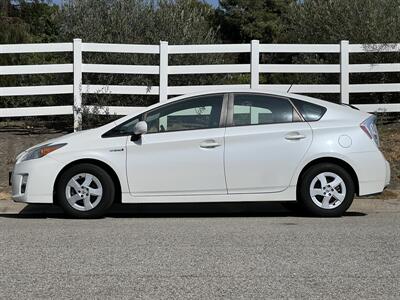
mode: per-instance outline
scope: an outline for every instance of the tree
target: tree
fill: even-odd
[[[285,25],[280,36],[279,42],[294,43],[338,43],[342,40],[348,40],[352,43],[368,44],[381,43],[398,43],[400,39],[400,0],[395,0],[303,0],[291,4],[284,18]],[[389,63],[398,62],[400,58],[400,53],[369,53],[367,54],[350,54],[350,63],[354,64],[371,63]],[[400,73],[361,73],[350,75],[350,83],[373,83],[400,82]],[[339,63],[338,55],[326,54],[316,54],[312,55],[300,55],[292,56],[292,61],[306,63]],[[388,93],[369,95],[351,95],[351,103],[362,101],[366,103],[375,102],[389,102],[397,97]],[[303,82],[307,80],[314,83],[333,83],[337,84],[339,80],[338,76],[331,74],[317,74],[312,77],[307,77],[307,75],[297,76],[298,80]]]
[[[116,43],[159,44],[160,40],[167,41],[171,44],[184,44],[213,43],[217,41],[216,32],[211,28],[210,17],[213,13],[212,7],[196,0],[160,0],[156,1],[140,0],[121,0],[117,1],[97,0],[95,6],[91,0],[65,1],[61,13],[61,35],[63,40],[70,40],[79,36],[84,42]],[[159,81],[157,76],[133,75],[90,74],[84,78],[89,84],[97,82],[107,85],[117,84],[157,86]],[[85,58],[88,63],[138,64],[159,65],[159,56],[139,54],[126,55],[122,54],[99,55],[95,54],[86,54]],[[155,100],[147,96],[143,97],[133,96],[115,96],[108,98],[97,96],[87,96],[87,102],[106,103],[110,105],[147,105]],[[183,56],[179,63],[189,62],[196,63],[211,62],[209,58]],[[187,77],[180,79],[180,85],[195,83],[200,84],[200,80]],[[177,78],[170,77],[169,83],[173,84]],[[169,63],[173,63],[175,58],[171,56]],[[108,100],[101,102],[101,97]]]
[[[399,42],[400,38],[400,0],[354,0],[350,1],[346,0],[305,0],[293,3],[292,4],[286,15],[285,41],[291,42],[314,43],[336,43],[342,40],[349,40],[353,43],[384,43]]]
[[[39,0],[28,1],[24,0],[19,0],[18,3],[19,16],[29,27],[29,32],[32,37],[32,42],[52,42],[56,40],[58,35],[58,16],[59,8],[57,5],[53,5],[51,1]]]
[[[30,39],[28,24],[22,19],[18,16],[18,8],[8,0],[0,0],[0,26],[2,29],[0,32],[0,43],[21,43],[29,41]]]
[[[294,0],[220,0],[220,6],[216,11],[216,23],[220,28],[223,40],[236,43],[247,42],[253,39],[257,39],[265,43],[270,43],[276,41],[282,25],[281,15],[286,12],[287,8]]]
[[[56,40],[58,35],[58,6],[53,5],[48,1],[38,1],[40,0],[28,1],[22,0],[16,1],[0,0],[0,6],[1,10],[0,17],[0,43],[5,44],[31,43],[42,42],[51,42]],[[0,55],[0,65],[18,65],[43,63],[45,61],[50,64],[53,63],[58,63],[63,61],[61,55],[45,54],[18,54]],[[24,96],[14,97],[1,97],[1,107],[20,106],[32,106],[40,104],[53,105],[60,103],[65,103],[65,96],[59,96],[33,97]],[[56,75],[50,74],[41,74],[39,75],[12,76],[1,76],[0,81],[1,86],[26,86],[33,85],[50,84],[55,81]]]

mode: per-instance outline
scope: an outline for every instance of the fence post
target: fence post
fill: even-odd
[[[74,124],[74,131],[81,130],[82,126],[82,51],[81,46],[82,42],[81,39],[73,39],[73,79],[74,77],[73,86],[73,92],[74,102],[73,106]]]
[[[253,89],[257,89],[259,86],[259,62],[260,58],[259,53],[259,40],[252,40],[251,43],[251,83],[250,87]]]
[[[340,43],[340,68],[341,76],[340,87],[341,99],[341,103],[349,104],[349,41],[343,39]]]
[[[168,98],[168,42],[162,41],[160,41],[160,57],[159,74],[160,78],[159,79],[159,102],[166,102]]]

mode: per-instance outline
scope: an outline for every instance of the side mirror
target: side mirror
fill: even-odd
[[[145,121],[141,121],[137,123],[136,123],[133,129],[133,134],[131,138],[132,141],[136,141],[140,139],[141,135],[142,135],[147,133],[148,129],[147,123]]]

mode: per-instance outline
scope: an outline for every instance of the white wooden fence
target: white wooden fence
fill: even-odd
[[[204,90],[217,91],[227,86],[215,85],[189,86],[168,86],[168,76],[178,74],[211,74],[234,73],[251,73],[251,79],[249,84],[227,85],[234,89],[253,88],[274,91],[287,91],[291,84],[259,84],[259,73],[340,73],[340,84],[314,84],[310,85],[294,84],[289,91],[295,93],[340,93],[342,103],[349,103],[349,93],[369,93],[400,92],[400,83],[349,84],[349,73],[400,72],[400,63],[380,64],[349,64],[349,54],[354,53],[379,52],[400,52],[400,44],[380,45],[371,45],[351,44],[347,41],[342,41],[338,44],[261,44],[255,39],[249,44],[178,45],[170,45],[166,42],[161,41],[158,45],[82,43],[81,39],[74,39],[72,43],[22,44],[14,44],[0,45],[0,54],[60,52],[73,52],[73,63],[67,64],[20,65],[10,66],[0,66],[0,75],[44,74],[59,73],[73,73],[73,83],[65,85],[24,86],[16,87],[0,87],[0,96],[48,95],[59,94],[73,94],[75,105],[38,107],[10,108],[0,108],[0,117],[46,116],[74,114],[74,128],[78,129],[81,122],[82,107],[82,94],[92,94],[104,89],[111,94],[159,95],[159,102],[167,101],[168,95],[179,95]],[[180,54],[199,54],[201,53],[251,53],[251,60],[249,64],[180,65],[168,65],[169,55]],[[82,52],[132,53],[151,54],[160,55],[159,65],[122,65],[100,64],[86,64],[82,62]],[[89,85],[82,82],[82,73],[131,74],[151,74],[159,76],[159,86]],[[340,61],[336,64],[260,64],[260,53],[340,53]],[[373,112],[400,112],[400,103],[388,104],[364,104],[356,105],[363,110]],[[123,115],[136,112],[139,107],[126,107],[108,106],[109,113]]]

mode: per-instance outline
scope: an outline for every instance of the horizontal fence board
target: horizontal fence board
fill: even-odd
[[[85,106],[85,109],[89,112],[98,115],[109,115],[129,115],[139,113],[145,109],[146,107],[139,107],[123,106],[104,106],[99,109],[97,108],[99,107],[91,106]]]
[[[396,44],[397,43],[390,43],[386,44],[351,44],[349,45],[349,49],[350,53],[367,53],[386,52],[399,52],[400,50],[400,43]]]
[[[82,72],[87,73],[97,73],[118,74],[159,74],[159,66],[143,65],[122,65],[102,64],[82,64]]]
[[[35,74],[39,74],[62,73],[73,73],[73,64],[48,64],[46,65],[27,65],[5,66],[0,66],[0,75],[8,75]]]
[[[294,85],[286,84],[288,85],[270,84],[260,84],[258,90],[285,92],[286,92],[290,89],[290,93],[336,93],[340,92],[340,85],[326,85],[322,84],[318,85]],[[172,86],[168,87],[168,95],[179,95],[188,93],[192,93],[206,91],[214,92],[215,91],[226,91],[228,88],[233,90],[237,89],[239,91],[243,89],[250,89],[250,84],[239,84],[235,85],[215,85],[193,86]]]
[[[311,93],[309,94],[316,93],[339,93],[340,91],[340,85],[330,84],[319,84],[309,85],[295,84],[291,86],[290,84],[282,84],[284,85],[276,84],[262,84],[259,89],[268,90],[282,92],[286,92],[289,90],[290,93]]]
[[[244,88],[250,88],[250,84],[239,84],[235,85],[214,85],[192,86],[169,86],[168,89],[168,95],[180,95],[189,93],[193,93],[206,91],[215,92],[224,92],[228,88],[233,90],[237,89],[238,91],[243,89]]]
[[[400,72],[400,64],[398,63],[390,63],[386,64],[353,64],[349,65],[349,69],[350,73],[364,73],[385,72]]]
[[[195,54],[218,53],[245,53],[250,52],[250,44],[203,44],[199,45],[172,45],[168,46],[168,54]]]
[[[214,64],[212,65],[174,65],[162,69],[164,75],[250,73],[251,69],[251,64]],[[266,73],[341,73],[341,64],[259,64],[253,59],[253,72]],[[313,53],[340,53],[341,48],[340,44],[259,44],[256,40],[253,53]],[[160,65],[76,64],[76,74],[80,74],[80,65],[83,73],[160,75]],[[79,44],[83,52],[89,52],[141,54],[160,54],[160,45],[92,43],[84,43],[80,44],[80,40],[74,40],[79,55]],[[250,53],[252,49],[250,44],[172,45],[167,46],[168,54],[188,54],[193,55],[213,53]],[[269,91],[287,92],[303,94],[328,93],[341,93],[340,84],[259,84],[252,81],[252,85],[260,90]],[[82,93],[93,94],[150,95],[160,95],[160,86],[94,85],[82,84],[81,89]],[[45,64],[43,65],[20,65],[0,66],[0,75],[50,74],[55,73],[70,73],[74,72],[73,64]],[[0,87],[0,96],[18,96],[68,94],[73,94],[73,85],[59,85],[30,86],[12,87]],[[54,52],[72,52],[74,43],[49,43],[47,44],[12,44],[0,45],[0,54]],[[217,92],[223,92],[229,89],[233,91],[245,89],[250,89],[250,84],[230,84],[226,85],[168,86],[164,95],[178,95],[202,91]],[[23,116],[72,114],[72,104],[71,106],[0,109],[0,117],[5,117],[6,113],[12,116]],[[373,93],[400,92],[400,83],[374,83],[372,84],[354,84],[348,85],[348,93]],[[379,63],[375,64],[350,64],[345,72],[356,73],[400,72],[400,63]],[[400,44],[349,44],[348,53],[389,52],[400,52]],[[400,112],[400,104],[363,104],[357,105],[360,109],[371,112],[391,112],[395,111]],[[144,109],[140,107],[105,106],[99,112],[94,109],[93,113],[102,114],[106,113],[122,115],[134,113]],[[341,97],[348,95],[346,88]],[[93,106],[86,106],[88,110],[93,110]],[[347,47],[345,47],[343,53],[347,53]]]
[[[128,53],[149,54],[159,54],[159,45],[153,45],[131,44],[119,44],[99,43],[82,43],[82,51],[87,52],[98,52],[121,53]]]
[[[168,68],[168,75],[183,74],[210,74],[233,73],[250,73],[250,64],[222,64],[220,65],[192,65],[170,66]]]
[[[400,104],[398,103],[391,103],[387,104],[361,104],[353,105],[363,111],[368,112],[400,112]]]
[[[73,105],[67,106],[59,106],[37,107],[30,107],[8,108],[0,108],[0,117],[16,117],[39,116],[62,115],[68,115],[73,113]]]
[[[73,94],[73,85],[45,85],[43,86],[33,86],[11,87],[0,87],[0,96],[19,96],[38,95],[42,95],[65,94]]]
[[[340,65],[336,64],[312,64],[308,65],[304,64],[260,64],[259,67],[260,73],[340,73]]]
[[[89,94],[114,94],[137,95],[158,95],[159,91],[159,86],[153,86],[149,87],[145,86],[137,86],[115,85],[82,85],[82,93]]]
[[[350,85],[350,93],[373,93],[392,92],[400,92],[400,84],[396,83],[387,83],[385,84],[356,84]]]
[[[263,53],[267,52],[268,53],[340,53],[340,46],[337,44],[260,44],[260,52]]]
[[[6,54],[29,53],[37,53],[58,52],[71,52],[73,49],[73,43],[49,43],[41,44],[10,44],[0,45],[0,54]]]

